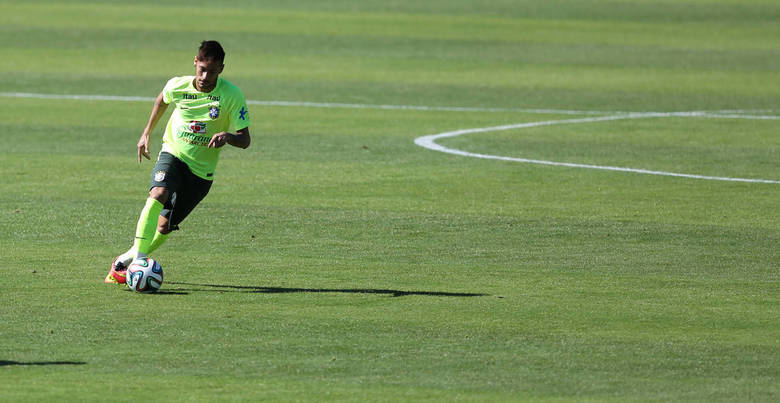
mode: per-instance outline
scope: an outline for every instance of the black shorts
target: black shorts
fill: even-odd
[[[161,215],[167,218],[171,229],[174,230],[178,229],[178,224],[182,222],[209,192],[212,181],[203,179],[193,174],[186,164],[168,152],[161,152],[156,163],[151,176],[150,190],[155,187],[163,187],[169,190],[169,197],[162,210]]]

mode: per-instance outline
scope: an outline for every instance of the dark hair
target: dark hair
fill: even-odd
[[[224,63],[225,52],[219,42],[211,40],[212,41],[205,41],[201,42],[198,53],[197,58],[199,60],[210,60],[219,61],[220,63]]]

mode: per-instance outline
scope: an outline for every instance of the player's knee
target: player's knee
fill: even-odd
[[[163,187],[155,187],[151,189],[149,193],[149,197],[154,199],[164,204],[166,202],[167,202],[169,196],[169,192],[167,188]]]

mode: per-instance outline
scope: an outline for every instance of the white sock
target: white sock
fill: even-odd
[[[136,256],[136,252],[135,250],[131,248],[130,250],[119,256],[118,260],[127,267],[135,257]]]

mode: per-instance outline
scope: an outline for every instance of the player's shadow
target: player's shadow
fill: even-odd
[[[297,288],[275,287],[247,286],[231,285],[201,284],[181,282],[170,282],[167,284],[195,287],[205,287],[205,289],[174,289],[179,292],[195,291],[230,292],[257,293],[281,294],[284,293],[344,293],[367,294],[381,294],[396,297],[410,296],[414,295],[448,297],[471,297],[488,296],[488,294],[480,293],[465,293],[433,291],[409,291],[386,289],[365,289],[357,288],[353,289],[349,288],[341,289],[317,288]]]
[[[6,360],[0,360],[0,367],[5,366],[38,366],[61,365],[85,365],[87,362],[75,361],[46,361],[26,362],[22,362]]]

